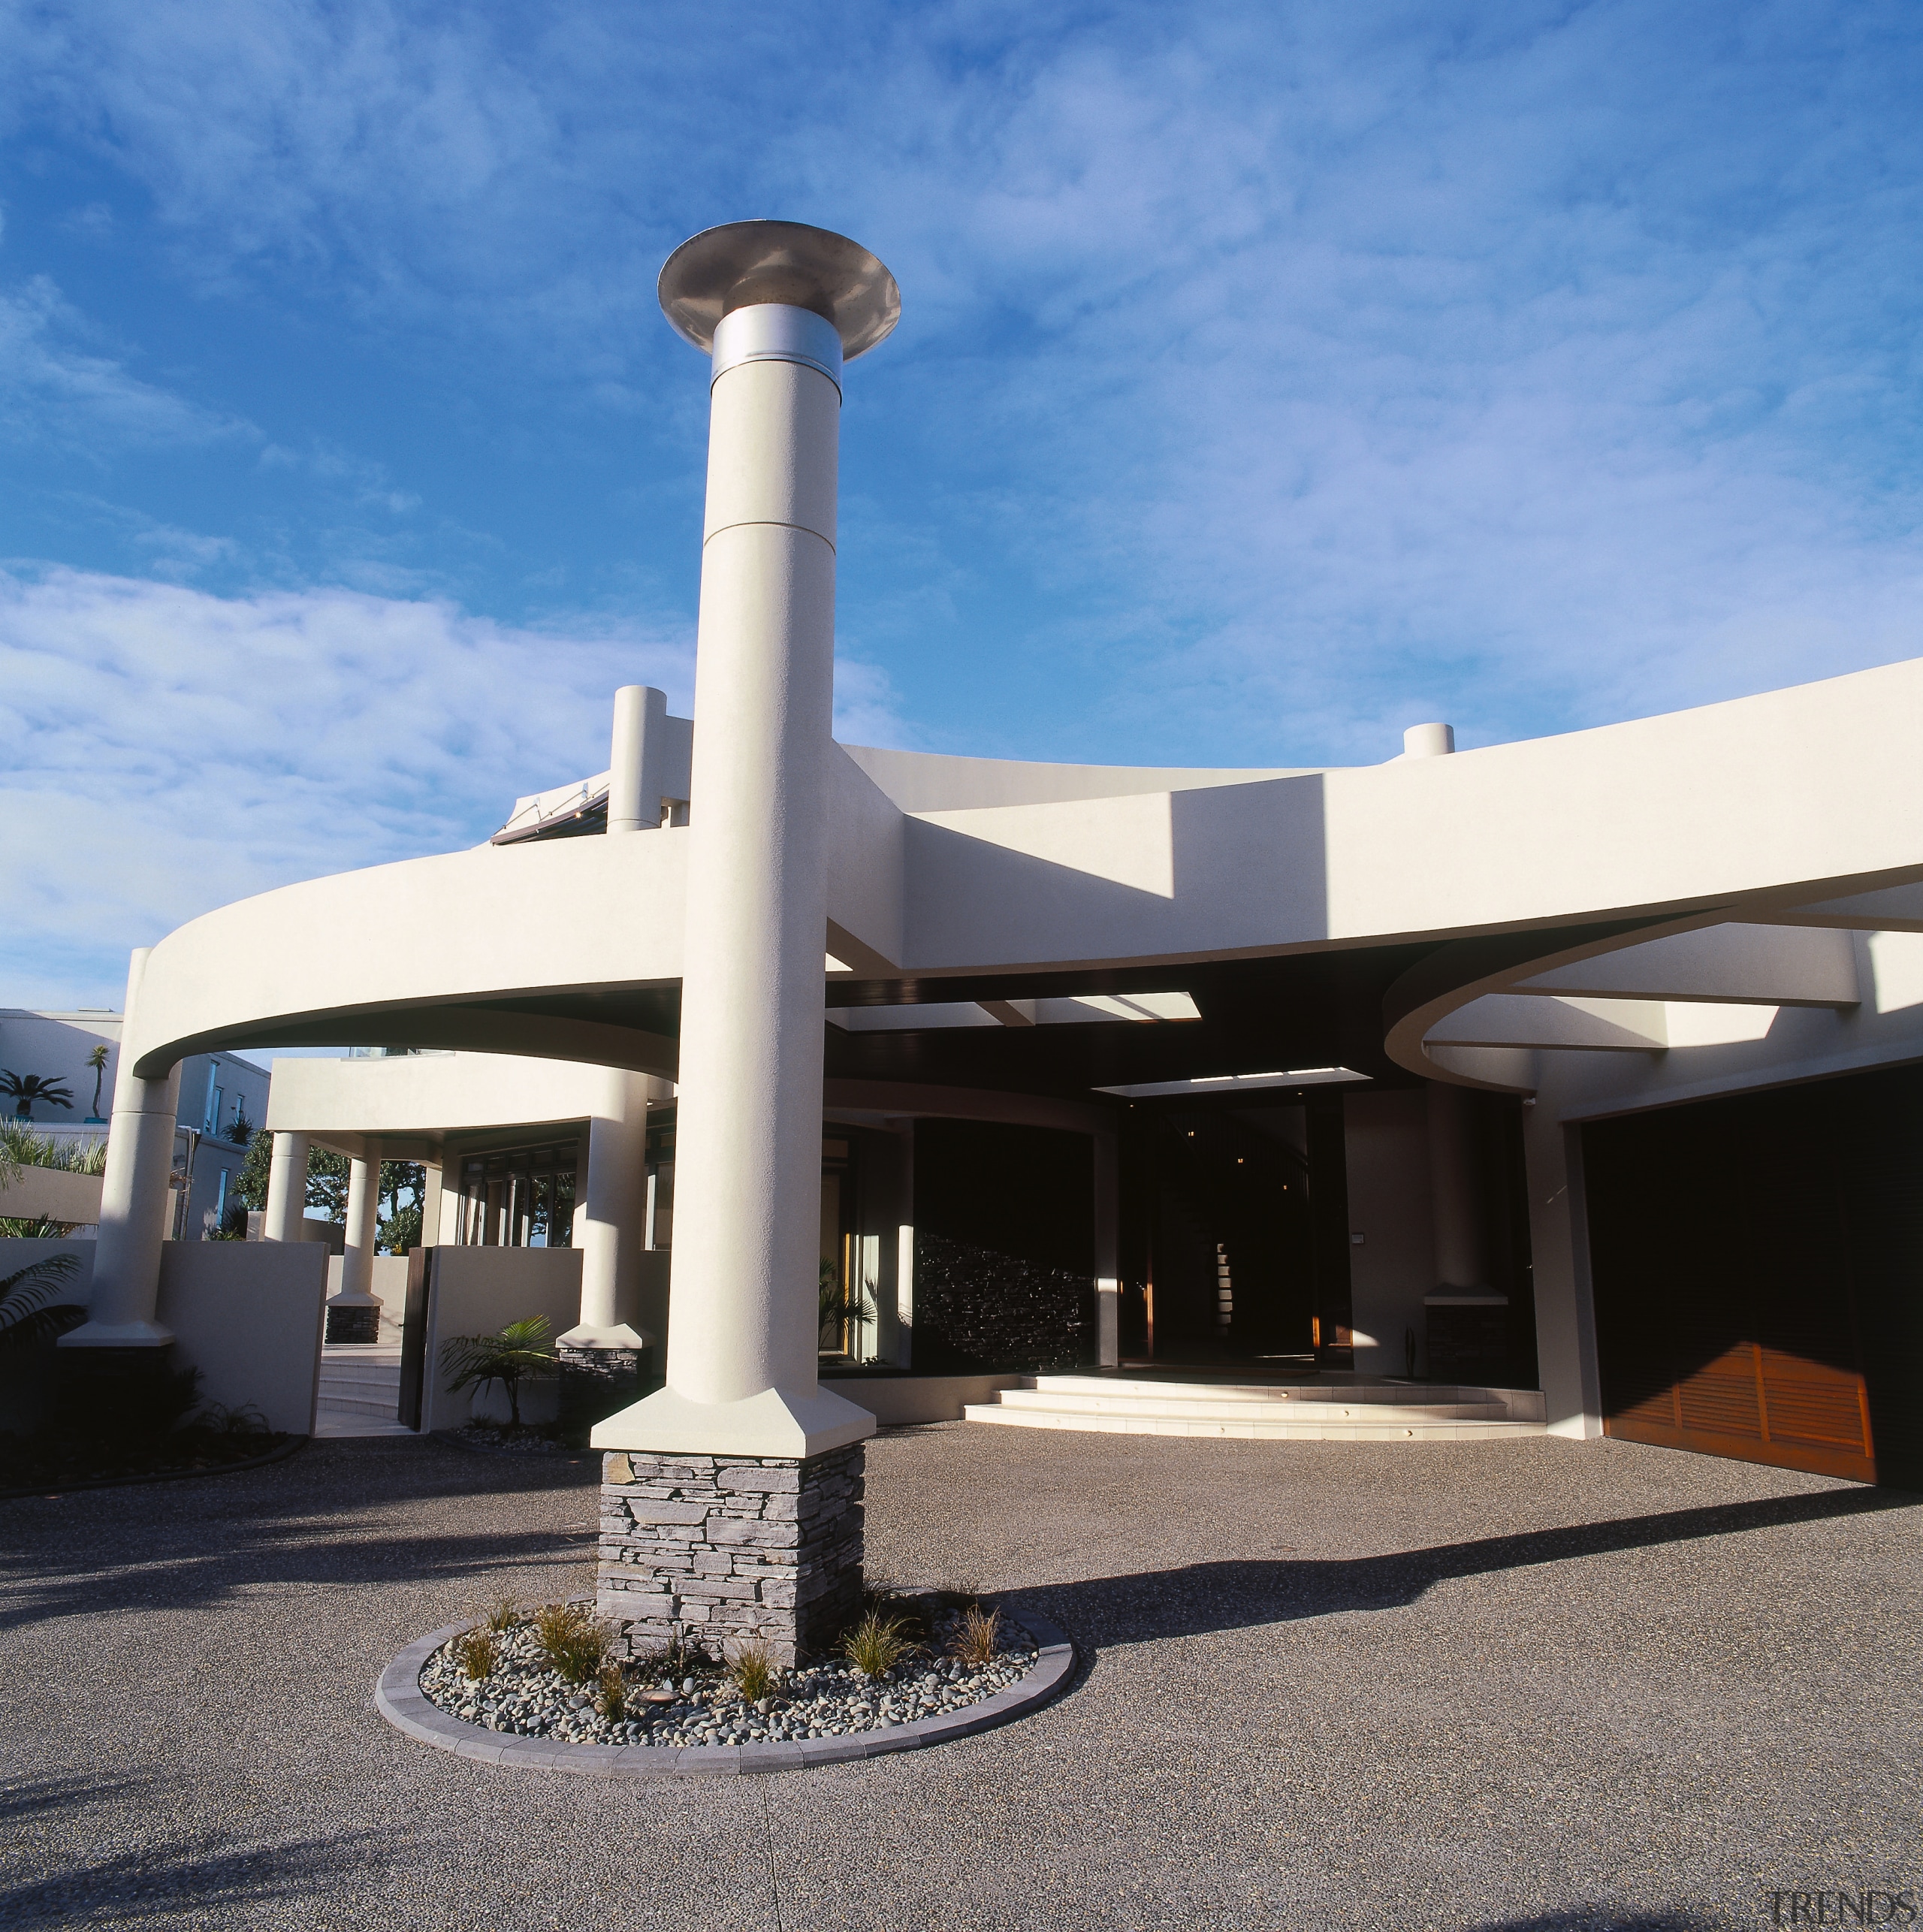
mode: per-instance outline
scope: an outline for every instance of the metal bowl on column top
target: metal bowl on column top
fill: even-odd
[[[807,225],[774,219],[753,219],[724,225],[699,233],[675,249],[663,267],[657,285],[661,307],[678,334],[705,352],[711,350],[716,328],[726,313],[759,303],[781,303],[808,309],[832,323],[841,338],[844,358],[851,360],[881,342],[897,325],[901,308],[899,290],[892,273],[872,253],[843,235]]]

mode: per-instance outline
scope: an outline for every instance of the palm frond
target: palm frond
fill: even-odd
[[[47,1257],[0,1281],[0,1336],[21,1331],[19,1339],[47,1331],[49,1316],[71,1306],[61,1300],[78,1267],[77,1257],[69,1253]],[[72,1309],[76,1317],[84,1315],[83,1309]],[[74,1325],[64,1320],[56,1325],[63,1327]]]

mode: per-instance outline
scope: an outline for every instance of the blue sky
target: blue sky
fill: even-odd
[[[705,421],[703,370],[654,306],[660,261],[688,232],[750,213],[812,220],[856,235],[895,270],[905,301],[896,337],[851,371],[844,418],[838,727],[845,738],[1016,757],[1250,765],[1375,762],[1411,721],[1448,717],[1465,746],[1580,727],[1923,654],[1923,14],[1905,5],[304,5],[92,0],[80,7],[0,5],[0,1004],[117,1004],[126,950],[211,905],[294,878],[473,842],[529,791],[602,762],[611,689],[639,678],[690,698]]]

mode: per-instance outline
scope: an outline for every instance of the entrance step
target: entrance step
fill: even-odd
[[[393,1436],[405,1436],[418,1439],[416,1432],[393,1418],[381,1419],[340,1414],[323,1408],[317,1414],[314,1432],[315,1439]]]
[[[1028,1377],[989,1402],[965,1407],[965,1419],[1002,1426],[1134,1434],[1278,1440],[1469,1440],[1543,1434],[1544,1412],[1541,1392],[1402,1383],[1266,1384],[1206,1381],[1191,1375],[1166,1380],[1095,1375]]]
[[[318,1383],[316,1435],[330,1436],[413,1433],[398,1421],[400,1373],[400,1351],[392,1345],[332,1345],[323,1348]]]

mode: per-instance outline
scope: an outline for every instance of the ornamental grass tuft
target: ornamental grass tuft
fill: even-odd
[[[612,1635],[583,1604],[550,1604],[537,1609],[532,1620],[536,1642],[545,1660],[568,1683],[584,1684],[597,1678],[606,1660]]]
[[[488,1608],[483,1620],[485,1629],[497,1635],[505,1634],[520,1620],[518,1607],[512,1595],[503,1595],[496,1599]]]
[[[751,1704],[769,1695],[775,1683],[776,1671],[767,1644],[757,1639],[738,1643],[728,1662],[728,1672],[741,1698]]]
[[[899,1620],[871,1610],[844,1636],[841,1647],[844,1655],[857,1671],[871,1680],[883,1679],[901,1660],[911,1647]]]
[[[499,1659],[493,1631],[484,1626],[477,1626],[456,1640],[453,1651],[457,1663],[470,1680],[478,1682],[491,1675]]]
[[[997,1609],[988,1609],[977,1602],[965,1608],[949,1644],[949,1653],[965,1664],[977,1668],[992,1664],[999,1649],[1001,1612]]]
[[[599,1692],[595,1701],[595,1709],[604,1717],[612,1722],[620,1722],[626,1717],[629,1686],[619,1665],[609,1663],[604,1665],[599,1674]]]

